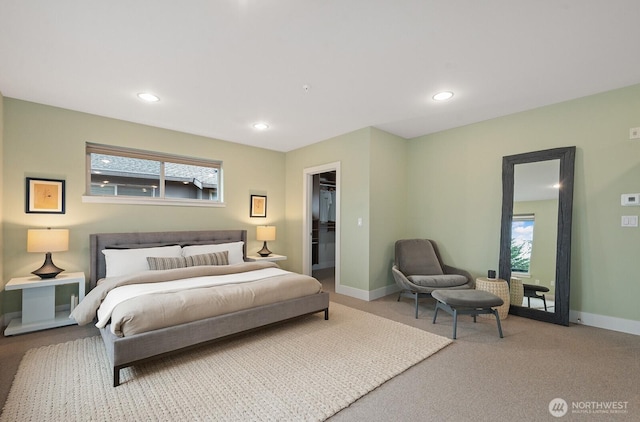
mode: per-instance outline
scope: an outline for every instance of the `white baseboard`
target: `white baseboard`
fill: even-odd
[[[640,335],[640,321],[631,320],[595,314],[572,310],[571,309],[569,318],[571,323],[579,324],[621,332],[637,335]]]
[[[336,284],[335,289],[336,293],[362,300],[368,301],[369,291],[359,289],[347,286],[341,285]]]
[[[392,285],[388,285],[378,289],[371,291],[363,290],[355,288],[342,285],[336,285],[336,293],[342,294],[348,296],[362,300],[367,301],[372,301],[391,294],[399,292],[399,287],[395,284]]]
[[[375,300],[388,295],[396,293],[400,291],[400,289],[398,285],[394,283],[393,285],[388,285],[381,288],[379,288],[369,292],[369,300]]]

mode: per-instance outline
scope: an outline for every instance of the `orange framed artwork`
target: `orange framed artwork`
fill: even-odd
[[[26,213],[50,213],[65,214],[65,180],[59,180],[49,179],[29,178],[26,178]]]
[[[266,217],[267,197],[262,195],[251,195],[250,206],[250,217]]]

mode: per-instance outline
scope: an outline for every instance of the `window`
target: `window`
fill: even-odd
[[[525,215],[514,215],[512,220],[511,241],[511,269],[513,273],[518,273],[522,275],[529,275],[532,250],[533,248],[533,235],[535,220],[535,216],[531,214]]]
[[[111,202],[143,204],[150,203],[165,205],[222,206],[222,195],[221,182],[222,162],[218,161],[172,155],[87,143],[86,147],[87,167],[87,180],[86,193],[83,199],[86,202]]]

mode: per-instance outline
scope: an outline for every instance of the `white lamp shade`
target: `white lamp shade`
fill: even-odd
[[[27,248],[27,252],[55,252],[66,251],[68,250],[69,236],[69,229],[28,229]]]
[[[257,226],[256,237],[257,241],[274,241],[276,238],[276,227],[274,226]]]

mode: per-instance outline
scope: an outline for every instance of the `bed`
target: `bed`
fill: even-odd
[[[114,320],[99,328],[113,369],[113,387],[120,385],[120,370],[148,359],[179,351],[228,336],[308,314],[324,312],[324,318],[328,320],[329,294],[320,290],[297,297],[280,300],[222,314],[137,333],[114,330],[112,326]],[[114,264],[111,260],[111,273],[106,279],[109,256],[102,251],[129,251],[133,254],[148,248],[161,248],[178,246],[184,251],[190,248],[217,248],[221,245],[241,244],[238,253],[242,262],[246,262],[246,230],[212,230],[207,231],[153,232],[91,234],[90,238],[90,289],[98,292],[103,286],[97,282],[103,280],[127,279],[126,275],[116,274]],[[275,264],[255,262],[213,267],[207,267],[160,270],[159,274],[187,271],[219,271],[231,268],[247,266],[257,270],[274,271]],[[318,281],[306,275],[291,273],[285,277],[289,283],[291,277],[300,277]],[[258,280],[254,283],[267,283],[262,280]],[[91,290],[84,301],[90,297]],[[125,303],[137,303],[131,301]]]

